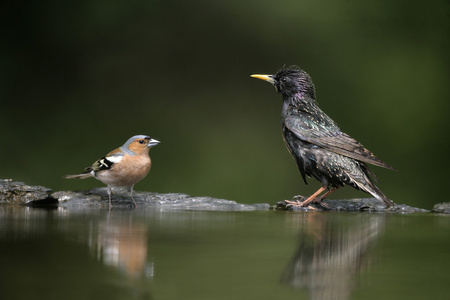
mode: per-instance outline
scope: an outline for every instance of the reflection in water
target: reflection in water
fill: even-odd
[[[133,215],[126,211],[114,211],[104,219],[105,212],[98,212],[97,218],[90,220],[88,227],[83,226],[79,226],[78,239],[83,243],[87,243],[93,255],[100,261],[106,265],[115,267],[124,272],[128,276],[135,278],[151,278],[153,275],[153,264],[147,261],[147,226],[143,223],[133,219]],[[62,208],[50,209],[38,209],[20,206],[16,207],[12,206],[0,206],[0,238],[4,235],[9,237],[22,238],[43,234],[55,224],[58,231],[71,231],[77,226],[66,219],[69,215],[68,211]],[[84,213],[79,211],[75,215]],[[89,231],[84,231],[85,228]]]
[[[349,299],[359,273],[363,267],[367,266],[369,246],[377,237],[383,227],[384,221],[384,215],[361,214],[347,215],[343,218],[341,214],[307,213],[302,218],[298,215],[292,214],[293,225],[300,226],[300,243],[296,252],[286,268],[282,277],[283,282],[295,288],[307,290],[311,299]],[[299,220],[303,224],[296,224]]]
[[[358,272],[367,264],[370,244],[375,241],[384,225],[385,215],[337,213],[298,213],[280,214],[271,212],[249,213],[186,212],[152,210],[108,210],[94,209],[80,210],[59,208],[51,210],[0,206],[0,275],[7,274],[5,282],[0,282],[3,300],[5,293],[12,295],[11,299],[131,299],[147,299],[163,295],[168,299],[179,299],[186,295],[210,295],[210,299],[217,299],[227,291],[245,299],[267,298],[268,293],[298,296],[279,284],[273,276],[279,272],[279,258],[287,260],[286,251],[298,237],[300,242],[294,256],[283,274],[283,282],[295,288],[308,290],[311,299],[348,299],[353,289]],[[38,297],[28,297],[36,290],[48,291]],[[24,282],[24,274],[33,280]],[[58,297],[48,298],[50,294]]]
[[[128,276],[135,278],[152,278],[154,273],[153,268],[153,263],[147,261],[147,228],[144,224],[133,222],[130,215],[126,215],[128,217],[124,220],[115,216],[109,216],[108,220],[99,223],[97,228],[94,227],[90,228],[88,244],[94,256],[106,265],[113,266],[124,272]]]
[[[40,234],[46,230],[49,225],[47,222],[42,222],[57,208],[44,209],[40,209],[24,206],[6,206],[0,205],[0,240],[7,237],[11,239],[21,239]]]
[[[130,211],[114,211],[109,214],[103,210],[75,210],[69,211],[63,208],[49,209],[39,209],[27,207],[14,207],[0,206],[0,257],[0,275],[9,274],[6,286],[0,283],[3,298],[4,294],[15,295],[10,299],[31,299],[28,294],[36,290],[45,290],[49,292],[33,299],[48,299],[47,295],[58,295],[58,299],[85,299],[85,297],[77,297],[78,290],[89,295],[96,295],[95,299],[131,299],[152,299],[153,262],[148,257],[147,225]],[[20,279],[24,272],[34,281],[28,282],[27,289],[21,289],[19,285],[24,285]],[[88,257],[95,257],[96,262]],[[102,291],[98,297],[98,290]]]

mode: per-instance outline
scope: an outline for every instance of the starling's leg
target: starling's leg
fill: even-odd
[[[323,207],[329,209],[329,206],[321,201],[323,200],[339,188],[332,188],[315,201],[317,203]]]
[[[134,199],[132,193],[133,195],[133,186],[132,186],[129,188],[130,192],[130,196],[134,204],[135,208],[137,208],[137,205]]]
[[[321,196],[319,200],[321,201],[327,197],[339,188],[333,188],[331,189]]]
[[[319,195],[327,189],[327,188],[323,186],[312,195],[298,205],[304,207],[309,205],[309,203],[314,201],[318,195]]]
[[[310,202],[315,201],[318,196],[328,188],[322,186],[321,188],[312,195],[305,200],[303,201],[298,201],[300,200],[293,201],[285,200],[285,204],[286,202],[288,206],[297,206],[304,207],[308,206]],[[318,204],[327,208],[328,208],[326,204],[320,203],[322,196],[318,202]],[[330,194],[328,191],[325,195]],[[295,197],[293,198],[298,198],[296,197]]]

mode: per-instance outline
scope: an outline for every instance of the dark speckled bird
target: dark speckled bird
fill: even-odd
[[[287,201],[288,205],[307,206],[313,202],[317,203],[322,206],[328,207],[321,201],[339,188],[345,185],[349,185],[356,189],[369,193],[388,207],[394,205],[375,184],[373,180],[378,181],[375,175],[366,164],[370,164],[393,170],[395,169],[382,161],[358,142],[347,134],[341,131],[337,124],[319,108],[316,102],[315,88],[311,78],[307,73],[297,66],[291,66],[280,69],[275,75],[250,75],[253,77],[267,81],[274,85],[278,93],[282,93],[283,103],[281,117],[283,139],[289,151],[295,160],[298,168],[306,184],[306,176],[315,178],[321,183],[321,187],[312,195],[302,202]]]

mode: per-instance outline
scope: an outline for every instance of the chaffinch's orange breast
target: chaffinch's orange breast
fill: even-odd
[[[113,165],[111,169],[97,172],[97,178],[103,182],[108,185],[115,186],[131,186],[142,180],[149,173],[151,166],[151,158],[147,155],[137,155],[131,156],[126,154],[121,160],[121,161]]]

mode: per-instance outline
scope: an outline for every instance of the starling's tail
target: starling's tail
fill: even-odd
[[[375,184],[378,180],[374,173],[370,169],[365,163],[360,162],[360,167],[364,174],[362,177],[357,176],[358,180],[355,180],[356,185],[362,190],[374,196],[378,200],[386,205],[386,208],[394,206],[394,202],[386,197],[384,194]]]
[[[382,191],[376,186],[370,178],[366,178],[368,179],[365,183],[365,184],[358,182],[356,182],[356,183],[360,189],[372,195],[377,199],[382,202],[386,205],[386,208],[390,207],[394,205],[394,202],[386,197]]]
[[[73,175],[70,175],[64,176],[64,178],[69,179],[84,179],[88,178],[93,177],[93,174],[89,172],[90,173],[85,173]]]
[[[370,192],[374,197],[380,201],[382,201],[386,206],[386,208],[393,206],[394,206],[394,202],[386,197],[379,189],[380,188],[376,188],[376,192]]]

